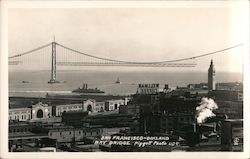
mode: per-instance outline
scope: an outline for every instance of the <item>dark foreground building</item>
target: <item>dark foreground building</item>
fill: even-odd
[[[242,151],[243,149],[243,119],[227,119],[225,120],[224,120],[221,131],[221,140],[222,150],[229,151]]]

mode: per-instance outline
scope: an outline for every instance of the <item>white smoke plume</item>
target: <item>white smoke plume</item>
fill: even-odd
[[[198,124],[203,123],[208,117],[212,117],[216,115],[215,114],[214,115],[213,110],[218,109],[218,107],[216,103],[215,103],[213,99],[204,97],[201,100],[200,104],[197,108],[196,106],[196,119]]]

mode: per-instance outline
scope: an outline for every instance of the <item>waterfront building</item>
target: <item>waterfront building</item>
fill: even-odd
[[[99,112],[104,112],[105,110],[105,102],[101,101],[96,101],[96,111]]]
[[[31,119],[35,120],[36,119],[41,119],[50,118],[52,115],[52,107],[47,104],[42,104],[44,103],[40,102],[36,104],[31,106],[31,112],[32,110]]]
[[[52,115],[52,107],[47,104],[44,104],[40,102],[36,104],[31,106],[32,107],[24,108],[15,108],[9,109],[9,120],[14,120],[23,121],[32,120],[41,119],[50,118]]]
[[[53,112],[56,112],[52,114],[56,114],[56,116],[62,116],[63,111],[64,112],[73,111],[83,111],[83,104],[81,103],[77,103],[79,104],[65,104],[61,105],[53,106]]]
[[[215,78],[215,68],[213,64],[213,61],[211,60],[210,66],[208,70],[208,90],[215,90],[216,86],[215,88],[216,85]]]
[[[109,111],[118,110],[121,105],[127,105],[127,104],[126,100],[120,99],[116,99],[118,100],[109,100],[105,101],[105,111]]]
[[[55,116],[62,116],[63,111],[64,112],[75,111],[81,111],[96,112],[95,105],[96,105],[96,101],[93,99],[87,99],[85,100],[79,101],[79,103],[70,103],[70,101],[67,103],[58,105],[54,105],[53,107],[54,113],[52,113],[57,115]]]
[[[137,90],[137,94],[155,94],[159,92],[159,84],[139,84]]]
[[[12,108],[14,109],[9,109],[9,118],[10,122],[12,120],[16,120],[23,121],[30,120],[31,118],[31,108]]]
[[[54,106],[56,110],[56,116],[62,116],[63,111],[64,112],[75,111],[86,111],[92,113],[98,112],[111,111],[119,109],[120,104],[121,105],[125,105],[127,104],[126,100],[122,99],[118,99],[102,101],[97,101],[93,99],[87,99],[89,100],[85,100],[81,103],[75,104],[65,104]]]
[[[127,98],[123,99],[114,99],[102,101],[97,101],[93,99],[88,99],[76,101],[74,100],[65,101],[64,104],[60,103],[61,104],[49,103],[51,102],[46,102],[51,104],[47,104],[40,102],[36,104],[30,106],[24,107],[13,107],[15,108],[10,107],[9,112],[9,120],[13,120],[24,121],[30,120],[45,119],[49,118],[53,116],[62,116],[63,111],[64,112],[75,111],[84,111],[91,113],[96,112],[100,112],[118,110],[121,105],[127,105],[128,101],[129,100]]]

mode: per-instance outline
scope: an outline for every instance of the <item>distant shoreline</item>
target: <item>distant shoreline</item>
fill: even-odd
[[[89,70],[90,69],[86,70],[57,70],[57,72],[80,72],[84,71],[91,72],[118,72],[116,73],[122,72],[120,73],[127,72],[143,72],[141,73],[148,72],[153,72],[151,73],[158,72],[167,72],[182,73],[186,73],[190,72],[197,73],[207,73],[207,71],[199,71],[193,70],[195,71],[180,70],[176,71],[178,70],[136,70],[138,69],[132,70],[107,70],[109,69],[105,70],[99,70],[101,69],[97,70],[98,69],[94,70]],[[9,73],[16,72],[49,72],[52,70],[23,70],[13,69],[9,69]],[[216,71],[216,74],[223,73],[242,74],[245,74],[242,72],[224,71]]]

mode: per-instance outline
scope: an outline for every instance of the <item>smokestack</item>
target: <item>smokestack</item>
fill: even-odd
[[[213,110],[218,109],[218,107],[216,103],[215,103],[213,99],[204,97],[201,100],[200,105],[196,107],[196,122],[199,124],[203,123],[208,117],[211,117],[216,116],[213,112]]]
[[[193,125],[193,129],[195,134],[197,132],[197,128],[195,127],[197,127],[197,123],[195,122]]]
[[[217,127],[217,123],[215,121],[213,126],[214,128],[213,132],[216,132]]]

